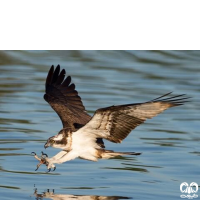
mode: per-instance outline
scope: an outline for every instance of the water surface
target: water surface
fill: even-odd
[[[199,104],[200,94],[200,51],[194,51],[0,51],[0,58],[0,193],[1,199],[63,199],[77,198],[82,199],[126,199],[130,198],[137,199],[180,199],[180,183],[185,182],[196,182],[200,185],[199,171],[200,167],[200,123]],[[57,166],[57,171],[48,174],[44,165],[35,173],[37,161],[29,154],[33,151],[39,153],[44,150],[43,146],[47,138],[57,133],[61,128],[61,123],[55,112],[51,108],[43,99],[45,77],[52,64],[60,64],[72,78],[88,112],[92,115],[97,108],[121,104],[143,102],[172,91],[176,94],[186,94],[192,97],[192,102],[180,107],[173,108],[139,126],[120,145],[106,142],[107,148],[117,151],[129,151],[142,152],[142,155],[136,157],[130,156],[107,160],[101,160],[96,163],[78,159]],[[50,148],[44,151],[53,157],[59,150]]]

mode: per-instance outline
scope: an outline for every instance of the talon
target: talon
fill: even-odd
[[[37,171],[39,167],[38,167],[34,170]]]
[[[32,155],[33,153],[35,157],[36,153],[35,152],[31,152]]]
[[[36,166],[38,167],[34,170],[37,171],[42,164],[42,162],[41,162]]]
[[[56,165],[53,169],[54,172],[56,169]]]
[[[49,168],[47,172],[47,173],[51,171],[51,168]]]
[[[47,157],[49,156],[46,154],[42,151],[41,151],[42,155],[45,155]]]

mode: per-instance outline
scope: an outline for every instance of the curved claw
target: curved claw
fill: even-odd
[[[51,168],[49,168],[47,172],[47,173],[51,171]]]
[[[34,170],[37,171],[39,167],[38,167]]]
[[[54,172],[56,169],[56,165],[53,169]]]
[[[33,153],[35,157],[36,153],[35,152],[31,152],[32,155]]]
[[[41,151],[42,155],[45,155],[47,157],[49,156],[46,154],[42,151]]]

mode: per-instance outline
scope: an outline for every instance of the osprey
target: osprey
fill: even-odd
[[[44,146],[46,148],[50,146],[56,148],[62,149],[63,150],[50,159],[47,155],[43,153],[40,159],[35,152],[32,152],[35,158],[40,161],[37,167],[36,171],[41,164],[45,164],[50,172],[51,169],[55,170],[55,164],[60,164],[78,157],[84,159],[92,161],[98,161],[98,159],[106,159],[121,155],[140,155],[140,153],[130,152],[115,152],[110,150],[106,150],[104,144],[103,139],[105,139],[115,143],[121,143],[123,139],[125,139],[131,131],[141,124],[145,122],[145,120],[154,117],[168,108],[181,105],[186,102],[189,97],[184,97],[185,94],[169,97],[165,97],[171,94],[171,92],[147,102],[114,106],[97,109],[92,118],[90,115],[88,115],[78,93],[75,89],[75,85],[71,81],[71,77],[64,78],[66,73],[64,69],[60,72],[60,66],[58,65],[54,71],[54,65],[50,69],[46,79],[46,92],[43,98],[48,102],[58,115],[62,121],[63,127],[58,134],[49,138]]]

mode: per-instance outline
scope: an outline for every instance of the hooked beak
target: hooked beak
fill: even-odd
[[[53,142],[52,143],[54,136],[53,136],[51,137],[47,140],[47,141],[44,146],[45,149],[49,147],[50,146],[52,146]]]
[[[49,147],[50,145],[49,141],[47,141],[44,146],[45,149]]]

